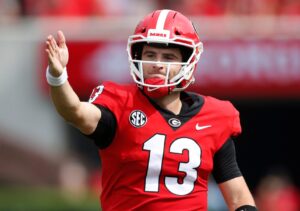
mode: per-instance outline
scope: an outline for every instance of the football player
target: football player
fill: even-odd
[[[102,210],[189,210],[207,210],[208,177],[212,173],[219,187],[230,210],[243,211],[250,211],[257,210],[253,198],[237,164],[234,144],[232,138],[241,132],[239,113],[230,102],[220,100],[184,90],[194,82],[194,73],[198,61],[203,50],[203,46],[194,27],[188,18],[178,12],[170,10],[157,10],[146,16],[137,26],[133,35],[129,37],[127,49],[130,63],[130,72],[136,84],[122,85],[111,82],[105,82],[94,89],[88,102],[81,102],[68,82],[66,66],[68,62],[68,52],[64,35],[62,31],[58,31],[56,40],[52,35],[48,35],[46,50],[49,60],[46,76],[50,87],[52,99],[59,114],[83,133],[93,139],[98,147],[102,163],[102,181],[103,191],[101,195]]]

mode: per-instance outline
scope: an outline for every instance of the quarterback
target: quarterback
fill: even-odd
[[[64,119],[94,141],[98,148],[102,163],[102,182],[103,190],[100,201],[103,211],[114,210],[120,211],[135,210],[149,211],[156,210],[204,211],[208,209],[207,201],[208,183],[209,175],[213,175],[223,195],[230,211],[257,211],[253,198],[237,164],[234,144],[232,138],[241,132],[239,113],[229,101],[222,101],[215,98],[185,91],[186,88],[194,82],[194,72],[203,50],[203,45],[189,19],[177,11],[167,10],[157,10],[146,16],[137,26],[133,35],[129,37],[127,48],[131,74],[135,83],[126,85],[122,85],[107,81],[95,88],[91,94],[89,102],[81,102],[68,82],[68,76],[66,68],[69,57],[65,37],[62,31],[58,31],[56,39],[51,35],[47,36],[46,47],[49,63],[46,74],[47,81],[50,87],[51,96],[57,111]]]

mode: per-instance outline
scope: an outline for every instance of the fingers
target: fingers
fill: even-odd
[[[50,66],[53,62],[53,54],[52,56],[49,50],[50,49],[45,49],[46,53],[47,51],[48,57],[48,63]]]
[[[48,48],[44,50],[47,52],[48,56],[49,58],[49,56],[54,57],[54,53],[52,49],[50,48],[52,47],[48,47]]]
[[[60,29],[57,33],[58,41],[58,46],[61,47],[65,47],[66,43],[66,40],[64,35],[62,31]]]
[[[51,64],[52,64],[55,57],[54,54],[53,50],[49,47],[50,48],[45,49],[46,52],[48,56],[48,63]]]
[[[51,45],[54,50],[57,51],[58,50],[58,46],[56,41],[52,35],[50,42]]]
[[[67,50],[65,37],[62,31],[58,31],[57,34],[57,39],[55,39],[53,35],[49,34],[47,38],[45,44],[46,42],[46,48],[45,50],[48,55],[49,64],[50,64],[56,61],[56,60],[60,62],[65,66],[67,62],[68,58],[68,52]]]
[[[47,52],[48,56],[48,60],[49,64],[52,64],[52,62],[56,54],[55,47],[56,45],[57,47],[56,42],[54,39],[52,35],[50,35],[47,37],[46,44],[47,46],[45,50]]]
[[[48,40],[46,41],[47,49],[45,49],[49,51],[46,51],[50,54],[52,55],[50,56],[54,56],[55,52],[54,48],[51,43],[52,42]]]
[[[51,35],[50,34],[47,38],[46,42],[47,48],[48,49],[50,54],[53,56],[58,53],[59,49],[59,48],[53,36]]]

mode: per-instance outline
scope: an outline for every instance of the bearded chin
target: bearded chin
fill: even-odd
[[[164,87],[154,88],[156,87],[149,87],[143,86],[143,91],[148,97],[153,98],[160,98],[169,95],[171,91],[175,88],[174,86]],[[146,85],[147,84],[156,85],[163,85],[165,82],[165,80],[161,78],[155,77],[153,78],[149,78],[145,80]]]

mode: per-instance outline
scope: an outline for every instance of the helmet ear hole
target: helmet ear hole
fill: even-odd
[[[133,59],[135,59],[140,60],[141,58],[143,47],[145,43],[146,42],[139,42],[141,43],[136,43],[132,45],[131,50],[131,54]]]
[[[191,56],[193,52],[193,49],[192,48],[184,47],[180,47],[181,55],[182,53],[183,62],[187,62]]]
[[[176,35],[180,36],[181,34],[176,28],[175,32],[175,36]]]

